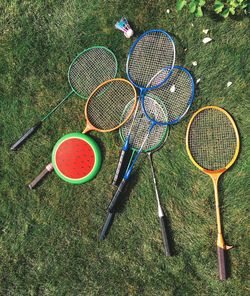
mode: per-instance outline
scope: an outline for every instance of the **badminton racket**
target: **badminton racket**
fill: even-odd
[[[140,101],[147,91],[160,87],[170,77],[175,61],[175,46],[172,37],[166,32],[162,30],[151,30],[146,32],[137,39],[130,49],[127,60],[126,67],[127,78],[140,90],[139,98],[134,115],[135,118]],[[112,184],[114,185],[118,185],[119,172],[123,166],[124,159],[128,159],[126,154],[129,153],[129,142],[134,120],[131,120],[131,129],[123,146],[119,159],[118,164]],[[164,73],[161,69],[165,69]],[[159,73],[163,73],[160,76]],[[153,78],[157,77],[157,79]]]
[[[187,152],[193,164],[200,169],[203,173],[207,174],[212,178],[214,189],[217,226],[217,250],[219,273],[219,278],[224,281],[227,277],[225,259],[225,251],[231,248],[231,246],[227,246],[224,241],[222,230],[220,213],[218,189],[218,182],[219,178],[225,171],[229,169],[235,161],[239,152],[240,141],[238,131],[235,123],[231,116],[222,108],[214,106],[208,106],[200,109],[193,115],[188,125],[186,136],[186,146]]]
[[[142,109],[146,117],[150,120],[151,124],[145,137],[140,148],[134,158],[133,161],[127,170],[115,194],[108,207],[108,211],[112,212],[115,208],[121,197],[121,194],[130,176],[132,170],[147,140],[151,133],[157,125],[163,126],[175,124],[179,122],[182,119],[189,109],[193,101],[194,97],[194,82],[192,77],[188,70],[184,68],[180,67],[175,67],[173,70],[171,75],[167,82],[166,82],[160,87],[152,90],[148,92],[146,97],[142,96],[141,101],[142,105]],[[148,97],[155,98],[159,98],[165,106],[168,115],[167,119],[160,114],[157,118],[150,108],[147,108],[146,102]]]
[[[145,115],[142,110],[141,106],[140,104],[135,118],[130,118],[125,124],[121,126],[119,130],[120,136],[123,142],[125,141],[129,132],[131,132],[130,147],[131,147],[130,151],[132,151],[131,160],[132,162],[133,157],[141,146],[143,140],[148,132],[148,128],[150,127],[151,123]],[[168,133],[168,126],[155,126],[155,133],[151,133],[144,145],[142,152],[147,153],[156,149],[164,142]],[[167,112],[164,105],[161,102],[161,101],[155,98],[148,97],[146,102],[148,110],[150,108],[155,117],[167,117]],[[112,224],[115,213],[114,212],[108,212],[107,218],[100,235],[100,240],[104,239],[109,231]],[[132,100],[126,107],[121,118],[121,123],[126,118],[133,102]],[[132,132],[130,129],[132,119],[134,122]]]
[[[98,85],[107,80],[111,79],[115,77],[117,72],[117,61],[115,56],[112,51],[102,46],[96,46],[87,49],[80,53],[72,62],[69,68],[68,73],[68,80],[71,90],[52,110],[32,127],[28,130],[11,146],[11,150],[16,150],[41,127],[44,121],[45,121],[62,105],[75,93],[82,98],[87,99],[88,97]]]
[[[158,211],[158,215],[160,222],[161,229],[163,240],[165,252],[166,257],[167,256],[171,256],[170,243],[169,243],[167,227],[166,223],[167,223],[165,214],[161,204],[158,190],[157,185],[157,183],[155,171],[152,158],[152,153],[153,153],[158,150],[161,149],[167,138],[167,135],[165,140],[161,145],[161,146],[154,150],[147,153],[148,155],[149,160],[151,169],[153,182],[155,193],[156,198],[157,202]]]
[[[92,131],[96,131],[104,133],[114,131],[124,124],[130,117],[136,106],[137,96],[134,86],[128,81],[124,79],[118,78],[116,79],[108,80],[97,87],[89,97],[85,106],[85,112],[86,126],[82,134]],[[65,144],[64,137],[58,141],[54,148],[52,155],[52,163],[46,166],[46,167],[41,173],[29,186],[32,189],[50,172],[54,169],[60,178],[71,183],[77,182],[68,175],[71,171],[72,161],[68,160],[73,158],[75,165],[81,166],[76,162],[80,162],[81,158],[76,159],[76,155],[79,155],[78,151],[74,152],[74,149],[79,150],[78,146],[71,142],[67,142],[67,149],[64,148]],[[121,123],[120,119],[123,111],[129,101],[133,102],[127,116]],[[87,153],[81,152],[83,156],[89,157]],[[84,163],[83,166],[82,171],[84,171]],[[90,148],[88,153],[91,153]],[[58,161],[58,160],[60,160],[60,166]],[[80,179],[78,178],[78,184]]]
[[[166,216],[163,210],[160,200],[157,184],[155,171],[152,158],[152,154],[162,148],[166,141],[169,133],[169,126],[162,126],[156,125],[154,132],[150,136],[144,147],[143,152],[147,153],[150,164],[155,195],[157,203],[158,213],[164,246],[166,256],[171,256],[170,246],[168,236],[166,221]],[[137,152],[140,147],[145,135],[148,131],[150,121],[146,118],[141,108],[140,108],[137,113],[135,120],[134,129],[131,133],[131,138],[130,147],[132,147],[133,153]],[[123,125],[119,130],[122,140],[125,141],[130,130],[129,126],[131,119]],[[158,108],[156,108],[157,101],[147,97],[146,103],[152,105],[152,109],[154,108],[156,113]],[[167,118],[167,113],[165,110],[166,116]],[[124,115],[126,116],[126,112]]]

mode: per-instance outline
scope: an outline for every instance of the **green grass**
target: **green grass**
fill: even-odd
[[[177,14],[174,1],[146,1],[141,5],[134,1],[82,1],[78,0],[58,1],[2,1],[0,3],[0,113],[1,143],[0,182],[0,295],[209,295],[247,295],[247,276],[249,269],[248,212],[250,156],[249,151],[249,76],[249,24],[247,18],[239,20],[217,20],[209,15],[202,18],[194,18],[185,12]],[[139,171],[134,176],[134,183],[130,190],[130,198],[117,218],[109,235],[105,241],[99,243],[98,238],[105,216],[105,211],[114,191],[110,184],[115,169],[121,143],[118,134],[92,134],[101,146],[104,158],[102,170],[93,181],[81,186],[73,186],[62,181],[54,174],[47,178],[39,188],[30,192],[27,185],[50,160],[50,154],[54,144],[63,134],[82,130],[84,125],[83,115],[84,101],[74,95],[19,152],[10,152],[9,147],[23,132],[51,109],[69,90],[67,79],[67,69],[74,56],[85,48],[95,45],[105,45],[116,53],[120,67],[119,76],[125,77],[125,66],[126,56],[133,40],[128,40],[114,28],[115,22],[123,15],[127,16],[133,26],[136,36],[150,28],[162,28],[173,34],[177,48],[177,63],[190,69],[196,79],[202,78],[196,90],[196,100],[186,119],[172,128],[168,142],[154,157],[161,199],[169,219],[174,256],[168,259],[164,256],[156,205],[148,161],[144,157]],[[190,163],[185,148],[185,132],[190,115],[200,107],[209,104],[221,106],[230,112],[236,120],[241,136],[241,151],[238,161],[221,179],[220,188],[224,229],[226,242],[235,246],[229,253],[230,278],[224,282],[218,281],[216,247],[216,225],[212,183],[209,177],[203,174]],[[202,29],[210,29],[209,35],[215,40],[205,46],[201,40],[205,37]],[[194,59],[198,62],[198,67],[191,67]],[[233,82],[232,87],[226,88],[228,80]],[[166,9],[172,9],[168,15]]]

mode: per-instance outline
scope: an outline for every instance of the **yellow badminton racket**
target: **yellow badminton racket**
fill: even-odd
[[[218,183],[219,178],[224,172],[230,168],[235,161],[239,153],[240,141],[238,131],[235,123],[231,116],[222,108],[214,106],[206,106],[206,107],[199,109],[192,117],[188,125],[186,136],[186,146],[187,152],[193,164],[206,174],[208,174],[212,179],[214,187],[217,225],[218,234],[217,239],[217,252],[218,258],[219,276],[221,280],[225,280],[227,278],[225,261],[225,251],[233,247],[225,245],[222,230],[219,204]]]

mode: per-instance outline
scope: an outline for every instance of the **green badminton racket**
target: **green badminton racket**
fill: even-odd
[[[41,127],[44,121],[45,121],[62,105],[74,94],[75,94],[82,98],[87,99],[96,87],[105,81],[111,79],[115,77],[117,73],[117,61],[115,56],[113,52],[107,48],[102,46],[95,46],[85,50],[76,56],[76,57],[72,62],[69,68],[68,73],[68,80],[71,90],[52,110],[32,127],[25,132],[10,148],[12,151],[16,150]]]

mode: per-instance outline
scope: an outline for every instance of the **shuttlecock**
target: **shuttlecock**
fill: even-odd
[[[227,87],[230,87],[232,84],[232,82],[230,81],[227,83]]]
[[[204,44],[211,42],[213,40],[209,37],[206,37],[202,40]]]
[[[197,85],[201,80],[199,77],[196,82]]]
[[[197,61],[193,61],[192,64],[193,66],[197,66]]]
[[[209,31],[209,29],[203,29],[202,33],[203,32],[205,34],[207,34]]]
[[[170,9],[168,9],[165,11],[169,14],[170,13]]]
[[[122,17],[120,21],[119,21],[115,24],[115,28],[123,32],[126,38],[130,38],[134,33],[129,24],[126,18]]]

